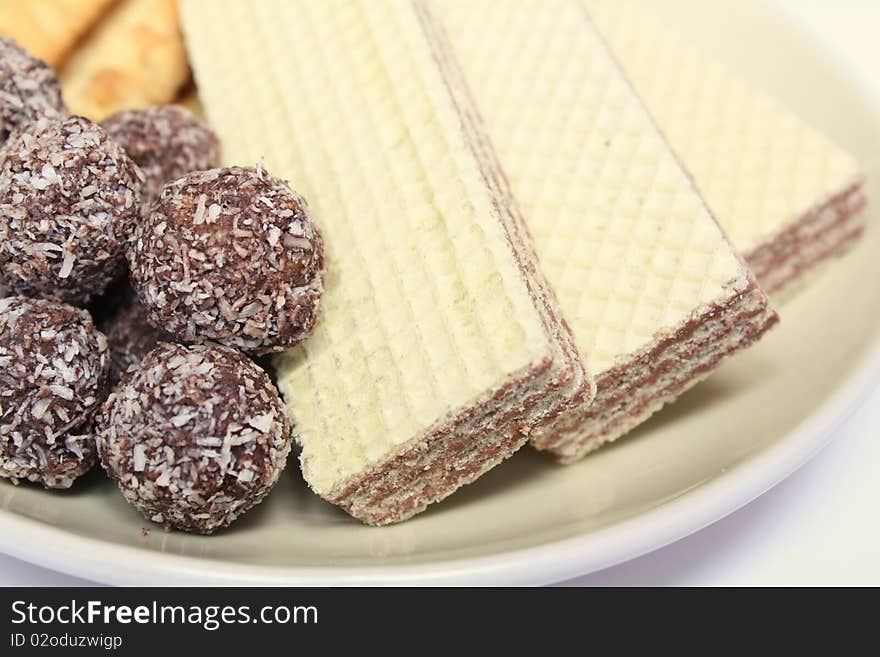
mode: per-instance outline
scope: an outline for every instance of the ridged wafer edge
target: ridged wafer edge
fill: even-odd
[[[858,241],[864,231],[867,199],[864,189],[864,177],[860,177],[823,202],[817,203],[814,207],[748,252],[745,257],[765,290],[775,298],[789,296],[802,286],[806,278],[822,264],[832,258],[841,255]]]
[[[624,362],[604,372],[599,378],[597,395],[592,406],[560,417],[547,431],[534,438],[532,443],[537,449],[550,451],[561,463],[573,463],[604,444],[618,439],[713,372],[726,357],[754,343],[779,320],[777,316],[767,305],[765,295],[752,281],[744,291],[719,304],[713,304],[680,325],[676,329]]]
[[[699,195],[707,214],[715,223],[728,246],[737,256],[743,267],[743,280],[730,282],[726,296],[695,310],[688,319],[656,336],[654,341],[597,377],[597,392],[592,404],[562,414],[552,423],[540,429],[531,439],[532,447],[550,452],[563,464],[575,462],[601,446],[624,435],[714,371],[726,357],[753,344],[779,320],[745,260],[737,251],[698,189],[695,180],[670,146],[670,154],[687,175],[695,193]],[[594,24],[586,7],[578,3],[588,29],[592,29],[621,76],[638,97],[635,87],[604,38]],[[669,143],[660,127],[643,103],[643,107],[658,135]],[[712,324],[720,325],[720,329],[711,331]]]
[[[458,412],[454,418],[428,430],[425,434],[408,442],[403,450],[335,487],[325,498],[367,524],[384,525],[405,520],[475,479],[511,455],[524,444],[535,427],[548,425],[561,413],[588,403],[595,393],[595,384],[586,372],[569,326],[562,316],[553,291],[540,269],[532,241],[522,216],[515,202],[441,25],[424,0],[413,0],[413,6],[460,120],[464,139],[478,163],[496,212],[554,351],[545,361],[539,371],[529,372],[499,389],[489,400]]]

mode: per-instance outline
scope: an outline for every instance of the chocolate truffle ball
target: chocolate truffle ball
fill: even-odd
[[[143,196],[144,203],[147,207],[159,194],[163,185],[193,171],[211,169],[220,166],[220,142],[214,132],[181,105],[167,105],[145,109],[123,110],[103,121],[102,125],[111,137],[125,149],[128,154],[141,168],[145,176]]]
[[[259,169],[233,167],[192,173],[165,186],[149,215],[138,226],[135,240],[128,252],[131,281],[152,323],[183,342],[216,341],[257,355],[295,346],[309,335],[315,324],[319,301],[323,291],[323,241],[304,199],[290,189],[286,183]]]
[[[123,302],[120,307],[100,325],[107,337],[111,362],[110,371],[110,383],[115,387],[129,367],[138,363],[161,341],[170,341],[170,337],[163,331],[154,327],[147,321],[145,311],[133,295]]]
[[[62,98],[59,81],[53,70],[40,60],[32,56],[10,39],[0,37],[0,147],[7,140],[11,132],[39,119],[62,119],[67,113]]]
[[[0,300],[0,475],[16,482],[23,479],[39,483],[48,488],[69,488],[74,480],[93,467],[96,457],[90,422],[106,396],[109,358],[106,338],[94,326],[87,312],[50,301],[13,296]]]
[[[104,468],[118,483],[124,497],[148,518],[169,528],[208,534],[226,526],[265,498],[277,481],[291,448],[291,432],[279,394],[265,373],[240,352],[217,344],[185,345],[161,343],[123,377],[123,381],[105,402],[96,425],[97,448]]]
[[[81,117],[72,117],[62,121],[35,123],[12,135],[6,145],[0,171],[0,282],[20,294],[80,304],[99,292],[117,276],[124,264],[124,251],[138,218],[142,174],[122,149],[97,125]]]

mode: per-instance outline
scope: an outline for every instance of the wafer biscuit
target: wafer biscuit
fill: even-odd
[[[749,345],[777,320],[751,273],[735,252],[602,41],[579,0],[522,0],[500,3],[489,0],[440,0],[436,5],[524,215],[535,238],[538,253],[598,386],[595,401],[562,415],[533,438],[533,444],[568,462],[622,435],[711,372],[723,357]]]
[[[861,234],[864,227],[864,178],[855,159],[772,99],[756,91],[712,59],[685,44],[680,37],[645,10],[623,0],[586,0],[587,7],[661,128],[689,170],[736,247],[743,253],[765,289],[771,293],[789,289],[817,264],[849,247]]]
[[[532,248],[489,146],[473,120],[473,112],[441,43],[432,37],[423,5],[411,2],[241,0],[235,1],[185,0],[181,5],[184,29],[200,94],[208,118],[224,142],[224,158],[243,164],[264,158],[268,169],[286,179],[309,200],[327,244],[327,276],[323,315],[312,339],[277,359],[278,383],[298,428],[303,476],[316,492],[368,524],[402,521],[475,479],[523,445],[530,429],[585,398],[589,389],[569,331],[538,268]]]
[[[140,108],[172,102],[190,77],[185,49],[180,32],[176,0],[122,0],[95,29],[87,41],[76,50],[65,64],[60,73],[63,92],[71,112],[99,121],[120,110]]]
[[[0,36],[12,38],[32,54],[52,66],[57,68],[87,31],[93,26],[116,0],[0,0]]]

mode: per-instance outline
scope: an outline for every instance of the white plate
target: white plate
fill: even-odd
[[[818,451],[866,393],[870,380],[880,369],[880,297],[874,289],[880,273],[880,233],[872,226],[860,246],[829,269],[804,293],[783,308],[782,325],[756,347],[725,365],[721,371],[626,439],[573,466],[561,468],[527,449],[471,486],[408,523],[381,529],[363,527],[309,493],[293,467],[267,501],[225,533],[209,538],[164,532],[147,524],[97,472],[67,493],[48,493],[32,487],[0,483],[0,549],[21,559],[93,580],[122,584],[242,583],[259,584],[482,583],[547,583],[609,566],[677,540],[730,513],[783,479]],[[880,109],[829,53],[780,14],[756,2],[673,2],[651,5],[706,49],[784,101],[860,157],[868,165],[871,197],[878,199],[875,173],[880,159]]]

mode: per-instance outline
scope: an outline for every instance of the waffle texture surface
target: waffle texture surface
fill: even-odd
[[[757,249],[771,241],[791,225],[814,212],[860,182],[862,175],[855,159],[774,100],[754,90],[714,60],[699,53],[647,11],[625,0],[582,0],[670,143],[681,158],[736,247],[748,258]]]
[[[752,275],[733,248],[604,43],[580,0],[519,0],[502,4],[488,0],[437,0],[437,6],[534,238],[542,263],[598,386],[594,401],[569,410],[531,436],[533,445],[568,463],[629,431],[714,370],[723,358],[753,343],[777,320]]]
[[[652,344],[660,335],[689,320],[709,304],[729,298],[749,285],[747,272],[607,50],[578,0],[518,0],[513,4],[487,0],[438,0],[437,6],[535,241],[542,264],[556,291],[590,369],[596,376]]]
[[[277,360],[279,384],[298,426],[304,477],[317,492],[325,496],[466,408],[488,400],[517,377],[526,377],[545,366],[552,348],[472,154],[462,136],[459,122],[410,2],[242,0],[185,0],[181,5],[185,35],[207,117],[223,139],[225,161],[245,164],[260,161],[307,198],[327,241],[327,275],[323,315],[311,340]]]

